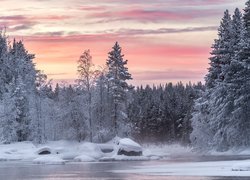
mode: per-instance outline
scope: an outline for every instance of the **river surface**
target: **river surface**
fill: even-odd
[[[249,177],[217,177],[195,176],[185,176],[163,175],[152,175],[140,173],[133,173],[125,172],[128,170],[134,169],[137,167],[158,166],[161,165],[182,163],[189,162],[187,163],[194,162],[224,161],[239,160],[250,159],[250,156],[204,156],[202,157],[172,157],[166,160],[152,161],[128,161],[102,162],[82,163],[70,162],[63,165],[53,165],[33,164],[32,162],[22,161],[5,161],[0,162],[0,180],[24,180],[22,179],[34,180],[38,179],[39,180],[43,179],[50,180],[57,180],[61,179],[65,180],[86,179],[127,179],[131,180],[136,179],[142,179],[149,180],[153,179],[162,180],[160,179],[169,180],[250,180],[250,171],[249,173]],[[121,171],[126,170],[124,172]]]

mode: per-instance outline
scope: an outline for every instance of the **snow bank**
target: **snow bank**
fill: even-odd
[[[97,160],[92,157],[87,155],[82,154],[84,155],[81,155],[74,158],[75,161],[80,162],[93,162]]]
[[[250,171],[250,160],[243,160],[245,161],[241,161],[237,163],[232,166],[232,171]]]
[[[5,144],[0,144],[0,161],[4,161],[21,160],[31,160],[35,158],[36,156],[36,151],[37,149],[33,143],[29,142],[17,142],[19,143]]]
[[[126,138],[122,139],[117,137],[107,143],[103,144],[98,144],[86,142],[67,141],[63,140],[57,141],[50,141],[45,144],[39,145],[35,145],[31,142],[22,142],[10,144],[0,144],[0,161],[19,160],[29,160],[35,163],[44,163],[53,164],[57,163],[61,164],[70,161],[84,162],[103,161],[127,161],[131,160],[135,161],[140,160],[157,160],[165,158],[171,156],[186,155],[190,155],[192,149],[190,148],[183,147],[179,145],[171,145],[157,146],[147,145],[142,147],[137,143],[130,139]],[[46,155],[45,151],[50,154]]]
[[[48,164],[50,165],[55,164],[53,165],[58,164],[65,164],[66,161],[57,156],[53,155],[43,155],[33,160],[33,163],[40,164]]]

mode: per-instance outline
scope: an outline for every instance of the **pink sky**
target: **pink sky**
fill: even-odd
[[[47,74],[49,78],[58,81],[64,80],[71,81],[77,78],[76,70],[78,58],[84,50],[90,49],[92,54],[94,63],[99,66],[104,65],[107,58],[107,54],[111,49],[115,42],[118,41],[122,47],[123,52],[128,60],[128,64],[129,70],[132,74],[134,79],[132,83],[137,85],[144,84],[155,84],[181,81],[186,82],[191,81],[193,82],[202,81],[207,71],[209,54],[211,45],[216,37],[218,25],[225,9],[229,9],[232,14],[235,7],[244,8],[245,0],[206,0],[188,0],[184,2],[181,0],[59,0],[26,0],[22,1],[16,0],[0,0],[1,4],[0,11],[0,25],[7,27],[8,36],[12,37],[16,37],[23,40],[29,52],[37,54],[35,61],[38,69],[42,70]]]

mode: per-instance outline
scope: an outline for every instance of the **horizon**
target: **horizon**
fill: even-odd
[[[236,7],[242,10],[245,6],[245,1],[234,2],[233,0],[183,2],[179,0],[175,1],[171,0],[166,2],[163,0],[148,0],[141,3],[139,0],[133,1],[118,0],[120,1],[106,0],[102,1],[98,0],[92,2],[88,0],[82,1],[74,1],[66,0],[58,2],[47,0],[40,1],[32,0],[28,0],[21,3],[10,0],[11,1],[3,0],[1,9],[0,24],[7,27],[7,33],[12,41],[15,36],[16,39],[24,41],[25,46],[29,52],[36,55],[35,62],[38,69],[43,71],[48,75],[48,79],[53,79],[55,83],[63,80],[67,82],[71,82],[77,78],[77,61],[84,50],[90,49],[94,64],[98,66],[104,65],[109,52],[116,41],[121,45],[124,58],[128,60],[128,67],[133,79],[132,84],[136,86],[145,85],[153,85],[165,84],[169,82],[177,83],[181,81],[185,84],[189,82],[195,83],[200,81],[203,82],[207,71],[212,43],[217,36],[217,30],[224,11],[229,8],[231,15]]]

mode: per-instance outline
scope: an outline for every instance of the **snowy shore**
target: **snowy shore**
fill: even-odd
[[[122,140],[118,146],[115,142],[110,142],[103,144],[99,144],[87,142],[65,141],[66,140],[56,141],[50,141],[45,144],[35,144],[31,142],[20,142],[9,144],[0,144],[0,161],[33,161],[34,163],[55,164],[63,164],[69,161],[84,162],[111,161],[118,160],[118,161],[127,160],[158,160],[167,158],[173,155],[177,156],[180,155],[189,155],[193,154],[191,148],[183,147],[179,145],[164,145],[160,146],[152,145],[144,145],[142,147],[138,144],[127,139],[124,145]],[[124,148],[122,149],[130,148],[130,150],[137,151],[143,148],[143,153],[142,156],[132,156],[118,155],[118,148]],[[48,151],[49,154],[38,155],[43,151]]]
[[[37,164],[64,164],[70,162],[88,162],[111,161],[127,161],[131,160],[135,161],[142,160],[168,160],[172,157],[188,157],[199,156],[192,151],[192,148],[184,147],[177,145],[164,145],[160,146],[152,145],[143,145],[143,156],[133,156],[117,155],[117,145],[111,142],[104,144],[98,144],[86,142],[78,142],[66,141],[60,140],[62,141],[50,141],[45,144],[39,145],[34,144],[31,142],[22,142],[10,144],[0,144],[0,161],[30,161]],[[136,168],[132,170],[122,171],[121,172],[139,173],[160,174],[164,175],[169,174],[166,172],[172,172],[178,175],[198,175],[202,174],[211,175],[223,175],[227,174],[232,175],[250,176],[250,160],[245,160],[221,161],[215,160],[217,161],[205,162],[191,162],[172,164],[167,164],[163,166],[145,167]],[[214,156],[223,155],[250,155],[250,151],[246,150],[237,151],[237,154],[233,151],[222,154],[213,152]],[[39,153],[49,151],[50,154],[39,155]],[[110,152],[103,152],[103,149],[107,150],[112,149],[114,150]],[[138,145],[133,144],[135,148]]]

